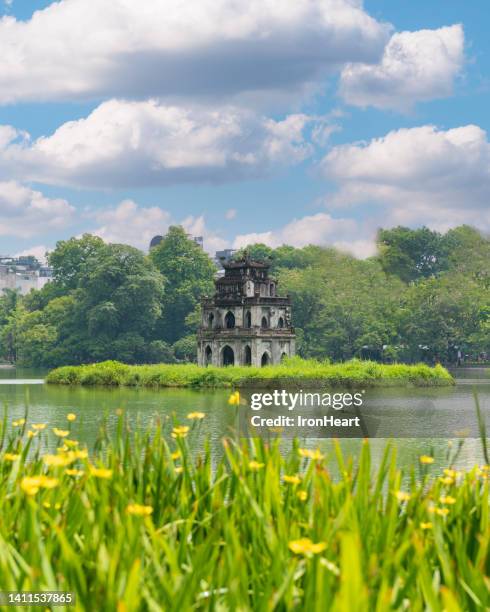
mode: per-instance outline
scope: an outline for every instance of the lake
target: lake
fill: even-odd
[[[208,416],[197,424],[188,439],[191,447],[197,451],[201,448],[204,436],[209,435],[213,452],[221,454],[221,438],[232,432],[235,425],[235,410],[227,404],[229,390],[148,389],[72,387],[56,386],[42,384],[46,371],[18,369],[0,369],[0,401],[7,407],[9,422],[23,416],[27,409],[29,423],[48,423],[49,432],[43,432],[42,445],[53,450],[58,443],[50,427],[67,428],[66,413],[73,412],[79,416],[73,427],[73,436],[91,448],[96,439],[102,418],[106,417],[109,431],[114,429],[118,419],[117,412],[123,409],[133,430],[150,428],[157,418],[174,418],[181,423],[186,422],[186,415],[192,411],[202,411]],[[366,412],[379,421],[378,438],[372,439],[374,464],[379,458],[386,443],[385,437],[392,437],[394,432],[403,437],[397,441],[399,462],[407,465],[422,454],[434,453],[438,465],[446,466],[448,449],[452,444],[452,453],[457,446],[456,435],[465,437],[463,448],[456,463],[460,468],[483,462],[475,415],[474,391],[478,393],[481,409],[490,431],[490,369],[478,368],[460,368],[454,372],[457,385],[449,388],[391,388],[366,390]],[[327,439],[309,439],[304,441],[305,446],[322,448],[327,453],[331,452],[331,442]],[[360,446],[360,440],[345,439],[340,442],[345,450],[356,455]]]

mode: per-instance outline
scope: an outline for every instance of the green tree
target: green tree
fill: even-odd
[[[162,304],[163,315],[159,321],[158,330],[158,336],[166,342],[173,343],[192,331],[186,322],[187,316],[194,311],[202,296],[206,294],[212,294],[214,287],[213,281],[216,270],[212,261],[206,253],[192,240],[188,238],[183,228],[178,226],[172,226],[161,243],[150,251],[150,259],[165,278],[165,293]]]
[[[379,260],[383,268],[387,273],[397,275],[402,281],[409,282],[421,278],[427,278],[437,274],[447,269],[449,265],[449,243],[440,233],[432,231],[425,227],[414,230],[405,227],[400,226],[387,230],[382,229],[378,233],[377,241],[379,252]]]
[[[55,250],[48,254],[48,264],[53,267],[55,282],[66,290],[75,289],[78,287],[81,280],[89,271],[94,262],[101,256],[108,247],[101,238],[88,234],[84,234],[82,238],[71,238],[65,241],[59,241],[56,246]]]

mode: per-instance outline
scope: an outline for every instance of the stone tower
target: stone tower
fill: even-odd
[[[293,356],[295,352],[295,336],[291,321],[291,305],[290,298],[277,296],[277,282],[268,275],[269,265],[246,258],[240,261],[231,262],[224,265],[225,275],[215,280],[216,290],[213,298],[203,298],[201,306],[201,326],[198,333],[198,362],[200,366],[213,365],[217,366],[240,365],[262,366],[279,363],[284,356]]]

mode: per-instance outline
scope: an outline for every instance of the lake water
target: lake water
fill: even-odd
[[[233,431],[235,424],[235,410],[226,403],[230,392],[225,390],[150,389],[69,387],[47,385],[43,383],[44,371],[20,369],[0,369],[0,402],[7,408],[9,422],[23,416],[27,410],[29,423],[48,423],[48,429],[43,434],[43,446],[55,448],[58,441],[51,431],[52,427],[67,428],[66,413],[73,412],[79,416],[73,427],[73,436],[91,447],[96,439],[102,418],[106,417],[109,430],[113,430],[117,422],[119,409],[124,411],[133,430],[151,428],[157,418],[175,419],[181,423],[186,422],[186,415],[192,411],[206,412],[206,418],[197,424],[189,437],[189,444],[197,451],[201,448],[204,436],[209,436],[213,451],[217,454],[221,453],[221,438]],[[460,368],[454,373],[458,383],[452,388],[396,388],[367,390],[366,395],[366,410],[381,423],[378,434],[384,437],[372,439],[374,463],[379,458],[386,443],[384,436],[393,436],[393,430],[403,437],[396,441],[400,464],[409,464],[421,454],[433,453],[439,466],[446,466],[448,446],[456,447],[455,435],[467,436],[457,462],[457,466],[466,467],[482,462],[481,443],[476,437],[477,428],[473,393],[477,392],[482,412],[490,432],[490,369],[476,368]],[[305,446],[320,447],[327,453],[331,453],[332,443],[327,439],[309,439],[304,441]],[[340,442],[346,451],[356,455],[360,446],[360,440],[347,439]]]

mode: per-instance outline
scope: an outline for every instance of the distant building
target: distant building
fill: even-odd
[[[295,336],[291,321],[291,298],[277,296],[277,282],[268,276],[269,264],[246,259],[224,264],[225,274],[215,280],[216,292],[212,298],[203,298],[201,305],[201,326],[198,332],[198,363],[203,366],[210,365],[220,366],[239,365],[247,365],[262,366],[279,363],[284,356],[293,356],[295,352]]]
[[[5,256],[0,257],[0,292],[7,289],[19,291],[24,296],[33,289],[41,289],[46,283],[51,281],[53,276],[53,271],[50,267],[41,265],[41,264],[34,255],[17,257]]]
[[[218,269],[222,270],[225,264],[229,263],[237,252],[237,250],[233,249],[223,249],[225,250],[216,251],[214,259],[215,264],[217,265]]]

